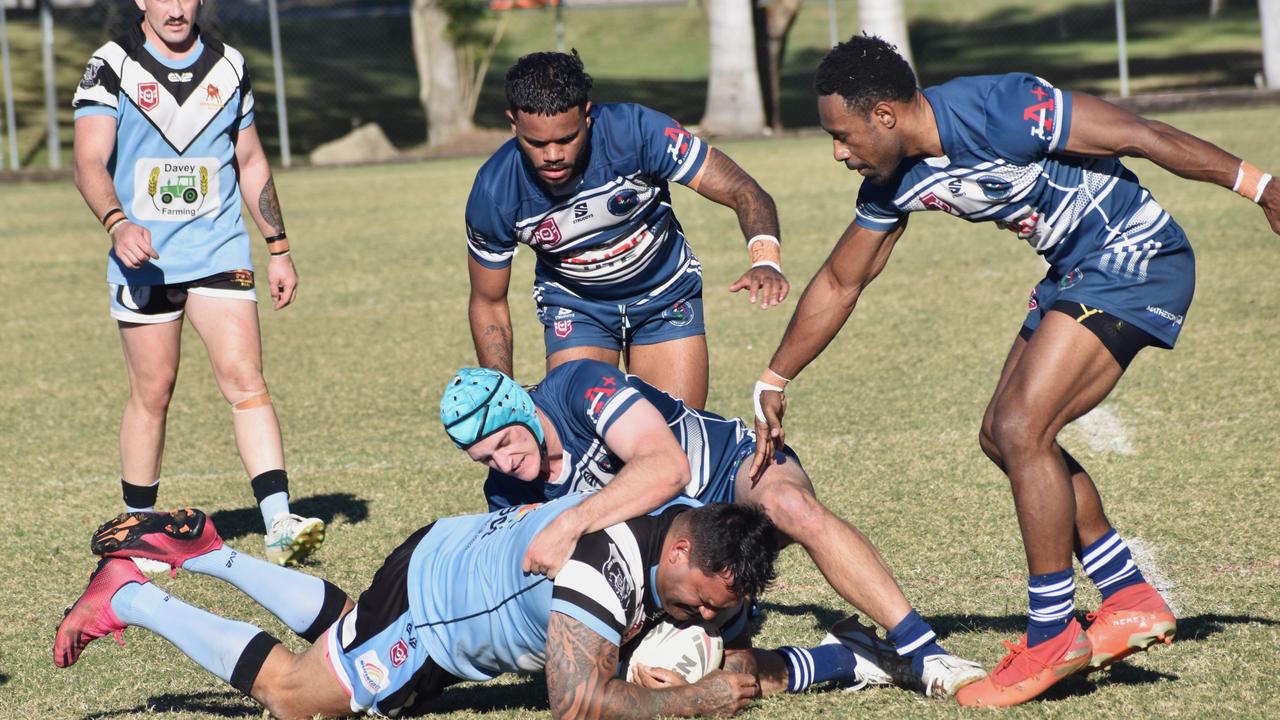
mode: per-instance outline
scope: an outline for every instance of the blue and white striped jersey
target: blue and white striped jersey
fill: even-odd
[[[698,265],[672,209],[668,181],[688,184],[697,174],[710,148],[667,115],[635,104],[604,104],[591,106],[592,123],[584,152],[588,154],[585,168],[576,186],[561,196],[553,195],[542,187],[513,137],[479,169],[466,208],[467,243],[471,257],[487,268],[509,267],[519,243],[531,246],[537,255],[536,281],[556,283],[581,296],[610,300],[638,297],[654,290]]]
[[[857,200],[856,224],[876,231],[890,231],[911,211],[940,210],[972,222],[990,221],[1017,234],[1057,269],[1068,273],[1089,252],[1111,247],[1118,262],[1141,262],[1156,250],[1150,239],[1171,219],[1132,173],[1115,158],[1087,158],[1063,154],[1071,130],[1072,95],[1031,74],[964,77],[923,90],[936,119],[944,156],[905,159],[887,185],[863,181]]]
[[[683,494],[707,502],[733,502],[734,478],[744,444],[753,446],[754,434],[738,419],[726,419],[704,410],[696,410],[633,375],[625,374],[610,364],[585,359],[567,362],[553,369],[530,393],[535,403],[555,429],[563,448],[563,467],[559,478],[527,482],[491,469],[484,489],[491,509],[527,502],[537,502],[571,493],[599,489],[610,482],[625,464],[606,447],[605,434],[640,398],[649,401],[660,412],[686,454],[692,476]]]
[[[243,55],[219,41],[197,34],[195,51],[178,62],[163,56],[148,43],[139,25],[132,25],[127,34],[100,47],[90,60],[73,99],[76,118],[98,114],[115,116],[118,140],[108,167],[118,197],[129,218],[150,230],[152,246],[160,257],[136,269],[127,268],[110,253],[108,265],[108,282],[129,285],[171,284],[252,266],[246,228],[242,220],[235,157],[235,135],[253,122],[254,101]]]
[[[541,672],[546,662],[547,627],[552,612],[559,612],[584,624],[619,647],[664,613],[653,583],[665,534],[676,516],[700,503],[684,498],[677,498],[647,515],[584,536],[554,581],[520,570],[524,555],[534,536],[562,513],[587,497],[579,493],[546,504],[516,506],[495,513],[439,519],[413,551],[409,567],[410,613],[431,658],[445,671],[464,679],[482,681],[507,672]],[[726,640],[736,637],[745,627],[748,614],[745,605],[723,613],[716,619]]]

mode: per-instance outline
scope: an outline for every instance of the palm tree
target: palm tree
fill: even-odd
[[[699,131],[708,135],[744,135],[762,133],[765,125],[765,117],[755,49],[752,10],[752,0],[706,0],[710,45],[710,68],[706,107]]]
[[[913,66],[906,20],[902,0],[859,0],[859,15],[862,32],[877,36],[897,46],[899,53]]]

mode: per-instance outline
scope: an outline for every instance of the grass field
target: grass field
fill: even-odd
[[[1009,711],[1007,717],[1277,717],[1280,711],[1274,680],[1280,670],[1280,539],[1274,524],[1279,503],[1280,351],[1280,244],[1257,209],[1224,190],[1183,182],[1141,162],[1132,165],[1184,226],[1199,252],[1199,293],[1177,352],[1145,351],[1104,408],[1113,422],[1068,427],[1063,440],[1097,477],[1114,524],[1135,544],[1181,614],[1179,641],[1089,680],[1069,679],[1042,701]],[[435,516],[482,510],[480,471],[450,446],[436,419],[438,393],[455,368],[474,361],[466,323],[461,210],[478,157],[411,165],[283,172],[277,178],[302,280],[298,303],[281,313],[262,309],[267,375],[284,429],[296,509],[329,521],[328,541],[310,568],[354,593],[364,587],[388,550]],[[792,387],[788,438],[802,455],[824,499],[878,542],[910,597],[957,652],[991,665],[1021,627],[1025,606],[1024,563],[1006,481],[976,447],[977,424],[1042,264],[1010,234],[930,214],[919,218],[843,333]],[[0,535],[0,661],[0,717],[86,719],[151,714],[168,718],[259,717],[261,711],[156,637],[132,628],[123,649],[99,640],[71,670],[54,670],[50,650],[55,626],[92,568],[87,534],[120,507],[116,434],[127,383],[102,278],[105,241],[70,183],[5,185],[0,190],[3,317],[0,328],[0,484],[8,515]],[[181,375],[171,412],[160,504],[205,507],[234,546],[261,553],[260,521],[232,443],[228,409],[215,388],[201,345],[188,327]],[[795,302],[764,314],[724,291],[743,269],[744,252],[733,215],[678,189],[674,204],[705,267],[712,366],[710,407],[727,414],[748,414],[751,382],[772,353]],[[723,145],[773,193],[782,214],[789,277],[802,287],[850,217],[857,179],[830,160],[828,142],[812,137]],[[765,646],[813,643],[847,611],[800,551],[785,552],[758,641]],[[900,690],[774,698],[748,712],[759,720],[837,716],[988,717]],[[1168,119],[1271,168],[1280,167],[1275,109],[1176,115]],[[540,717],[546,713],[542,680],[511,676],[494,684],[451,689],[438,706],[452,716]],[[289,631],[227,585],[187,573],[157,582],[190,602],[262,625],[297,649]],[[527,251],[517,258],[513,292],[517,372],[528,382],[541,376],[541,340],[527,293],[533,264]],[[1077,605],[1091,609],[1097,596],[1084,589]]]

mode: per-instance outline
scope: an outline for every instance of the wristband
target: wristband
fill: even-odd
[[[771,235],[756,235],[748,241],[748,250],[751,268],[765,266],[773,268],[777,272],[781,273],[780,241]]]
[[[1236,180],[1231,189],[1235,192],[1255,203],[1259,203],[1263,193],[1272,178],[1271,174],[1265,173],[1258,168],[1247,162],[1242,160],[1238,169]]]
[[[785,386],[791,381],[767,367],[755,384],[753,392],[753,403],[756,420],[763,423],[768,421],[764,416],[760,402],[762,392],[772,392],[785,393]]]
[[[290,251],[290,246],[287,239],[283,239],[270,242],[267,244],[267,248],[270,254],[275,255]]]
[[[287,249],[280,252],[271,252],[270,255],[272,259],[279,257],[283,257],[291,255],[291,250]]]
[[[110,226],[106,228],[106,231],[109,236],[112,236],[113,231],[121,225],[132,222],[126,217],[120,219],[113,222]]]
[[[281,241],[287,239],[287,234],[283,231],[275,235],[267,237],[264,237],[264,241],[268,244]]]
[[[106,214],[101,218],[100,223],[105,227],[107,224],[107,222],[113,215],[118,213],[122,214],[125,212],[119,207],[115,207],[109,210],[108,210]]]

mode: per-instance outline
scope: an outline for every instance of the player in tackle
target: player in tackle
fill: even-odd
[[[959,688],[986,675],[976,664],[950,655],[938,643],[932,629],[907,600],[880,554],[864,535],[818,502],[811,482],[791,448],[781,448],[778,460],[756,479],[747,477],[748,462],[755,445],[753,433],[742,421],[691,408],[635,376],[596,360],[575,360],[554,368],[540,384],[528,392],[507,376],[490,369],[464,368],[446,387],[441,400],[441,418],[450,437],[473,460],[491,468],[484,489],[491,509],[542,501],[580,490],[599,490],[590,498],[558,518],[533,539],[524,558],[524,569],[557,577],[579,537],[650,510],[682,494],[706,502],[759,503],[786,538],[802,545],[834,589],[847,601],[888,631],[892,647],[880,664],[890,675],[932,697],[949,698]],[[856,683],[855,645],[871,636],[850,622],[831,629],[836,641],[811,649],[787,647],[777,651],[790,668],[789,689],[797,692],[827,680]]]
[[[1180,176],[1229,188],[1260,205],[1273,231],[1280,232],[1280,189],[1267,173],[1205,141],[1160,122],[1148,120],[1089,95],[1064,91],[1029,73],[963,78],[920,90],[910,67],[883,39],[862,36],[836,46],[822,61],[816,73],[819,116],[832,139],[835,159],[863,176],[855,217],[805,291],[782,340],[755,389],[758,446],[753,473],[767,466],[782,441],[783,387],[826,348],[848,318],[863,290],[882,271],[912,212],[936,209],[972,222],[991,220],[1032,246],[1050,266],[1046,276],[1032,291],[1028,312],[1010,350],[981,423],[980,446],[1009,479],[1027,558],[1029,610],[1026,632],[986,680],[963,689],[957,698],[962,705],[1010,705],[1028,701],[1071,672],[1100,668],[1174,635],[1177,621],[1158,592],[1144,578],[1124,540],[1111,525],[1090,474],[1056,441],[1059,430],[1106,399],[1138,352],[1145,347],[1172,348],[1182,328],[1194,290],[1195,258],[1183,230],[1117,158],[1142,157]],[[1103,599],[1086,631],[1074,618],[1073,551]]]
[[[53,658],[59,667],[71,666],[90,641],[137,625],[163,636],[205,669],[261,703],[275,717],[284,719],[423,711],[445,687],[464,680],[484,681],[506,672],[546,672],[551,713],[557,718],[731,715],[746,707],[763,690],[745,632],[748,603],[773,580],[777,533],[760,508],[740,505],[708,505],[684,498],[582,538],[555,581],[521,571],[524,549],[539,531],[589,497],[577,493],[543,504],[512,507],[494,513],[441,519],[421,529],[392,551],[356,603],[327,581],[243,555],[222,542],[211,520],[198,510],[122,515],[97,530],[91,547],[104,558],[57,631]],[[724,668],[692,684],[647,688],[615,677],[620,647],[663,618],[719,624],[729,647]],[[141,556],[225,581],[240,589],[313,645],[296,655],[258,627],[194,608],[149,582],[130,560]],[[765,676],[764,690],[777,689],[786,681]]]
[[[669,183],[681,183],[705,198],[735,210],[751,264],[729,290],[744,291],[763,308],[782,302],[790,287],[780,268],[779,224],[773,201],[757,182],[724,153],[713,148],[665,114],[634,103],[593,104],[588,97],[593,82],[575,53],[541,52],[522,57],[507,71],[505,87],[513,136],[479,169],[465,210],[470,284],[468,312],[478,364],[513,375],[513,338],[508,296],[512,261],[519,244],[528,245],[537,257],[533,293],[544,334],[547,370],[575,358],[590,358],[625,367],[696,408],[704,405],[708,387],[708,363],[702,295],[702,269],[674,212]]]

